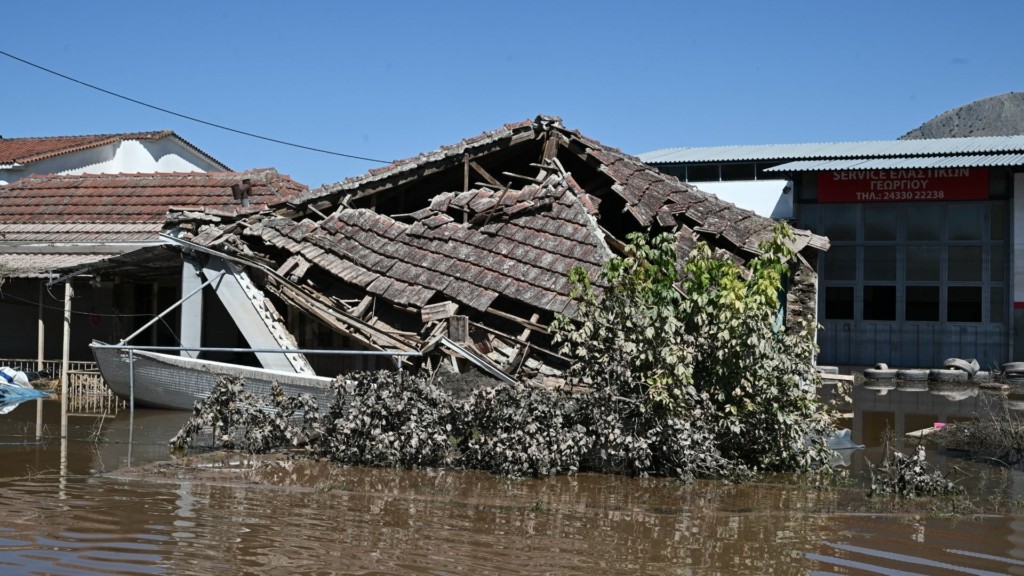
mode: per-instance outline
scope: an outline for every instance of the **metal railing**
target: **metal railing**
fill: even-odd
[[[114,349],[128,352],[130,395],[128,402],[128,407],[133,417],[134,413],[135,381],[134,354],[136,350],[159,352],[207,352],[230,353],[246,353],[315,354],[349,356],[378,356],[391,357],[400,371],[402,368],[400,358],[423,355],[418,351],[386,350],[348,350],[326,349],[268,349],[225,347],[143,346],[123,344],[107,344],[93,343],[91,347],[103,349]]]
[[[0,366],[5,366],[13,368],[20,371],[29,372],[40,371],[38,359],[0,359]],[[60,380],[61,374],[62,360],[59,359],[55,360],[43,360],[41,370],[47,372],[53,380]],[[98,364],[94,361],[69,361],[69,372],[82,371],[98,371]]]
[[[71,413],[82,414],[114,414],[127,407],[127,402],[118,398],[106,385],[98,369],[98,364],[94,361],[70,361],[68,372],[68,408]],[[4,366],[28,373],[40,371],[40,362],[36,359],[0,359],[0,366]],[[62,360],[43,360],[41,370],[47,373],[51,382],[61,380]],[[59,387],[52,392],[59,393]]]

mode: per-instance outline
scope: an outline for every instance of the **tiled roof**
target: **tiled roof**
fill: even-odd
[[[648,166],[638,158],[589,138],[576,131],[565,129],[558,118],[541,116],[535,120],[509,124],[500,128],[440,149],[374,169],[365,174],[313,190],[299,200],[307,202],[332,196],[349,195],[355,198],[371,195],[422,176],[449,170],[460,170],[465,156],[485,155],[492,151],[505,150],[552,133],[563,142],[564,146],[584,160],[588,168],[604,175],[611,190],[625,202],[625,212],[634,218],[636,228],[645,229],[655,226],[670,228],[685,226],[687,234],[696,231],[713,244],[726,243],[749,254],[757,252],[759,244],[770,237],[776,222],[728,202]],[[828,246],[827,240],[798,230],[798,236],[804,237],[803,245]],[[577,185],[578,194],[600,194],[598,190],[584,190]],[[573,182],[581,180],[582,175],[578,175]]]
[[[95,253],[77,254],[55,253],[46,255],[34,254],[0,254],[0,275],[7,277],[31,278],[48,277],[53,270],[77,268],[98,262],[110,256],[110,254]]]
[[[450,300],[477,311],[485,311],[499,296],[550,312],[571,313],[574,306],[569,296],[568,271],[574,266],[586,267],[596,281],[601,264],[612,255],[590,215],[562,179],[554,175],[543,184],[504,193],[488,189],[438,195],[430,207],[413,213],[414,222],[407,223],[364,209],[341,210],[319,224],[282,218],[268,220],[249,229],[248,233],[260,236],[267,244],[299,254],[341,280],[394,303],[420,308],[434,301]],[[466,225],[452,216],[464,213],[477,224]]]
[[[163,227],[168,209],[174,207],[232,216],[260,211],[270,204],[281,204],[306,191],[306,187],[271,169],[237,173],[198,173],[106,175],[33,176],[0,188],[0,243],[24,242],[45,243],[94,242],[100,243],[154,241]],[[252,187],[249,197],[249,207],[243,207],[233,198],[232,185],[241,183],[243,179],[249,179]]]
[[[204,152],[171,131],[164,131],[112,134],[14,138],[0,138],[0,164],[24,164],[125,140],[158,140],[168,137],[174,137],[193,150],[228,169]]]

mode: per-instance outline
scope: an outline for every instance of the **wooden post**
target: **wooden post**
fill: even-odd
[[[61,434],[62,438],[67,438],[68,410],[68,375],[70,359],[71,315],[71,309],[73,293],[72,285],[69,279],[65,285],[63,346],[61,372]]]
[[[39,283],[38,297],[37,330],[37,370],[40,371],[44,370],[45,349],[44,298],[45,291],[44,284],[44,280],[41,279]],[[42,434],[43,406],[43,399],[39,398],[36,402],[36,439],[41,438]]]

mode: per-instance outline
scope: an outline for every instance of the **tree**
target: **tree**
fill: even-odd
[[[813,364],[814,344],[812,326],[804,322],[788,328],[781,321],[779,295],[795,255],[786,242],[793,237],[788,225],[778,224],[771,239],[760,246],[761,253],[742,266],[729,257],[715,254],[707,244],[700,241],[688,256],[679,275],[673,235],[663,234],[650,239],[638,232],[628,236],[627,256],[611,259],[601,271],[606,288],[598,294],[581,268],[569,273],[579,305],[575,319],[560,318],[552,325],[562,354],[574,361],[567,375],[570,384],[591,389],[597,396],[629,400],[644,420],[659,424],[685,422],[694,437],[710,436],[713,440],[702,456],[728,459],[734,468],[762,472],[817,470],[827,464],[828,451],[823,441],[833,429],[829,409],[817,399],[818,376]]]

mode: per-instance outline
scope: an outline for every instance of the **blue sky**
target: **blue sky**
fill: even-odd
[[[53,2],[38,0],[4,5],[0,50],[131,98],[226,126],[308,146],[383,160],[407,157],[539,114],[561,116],[566,126],[634,155],[662,147],[894,139],[944,111],[981,98],[1024,89],[1024,49],[1020,41],[1024,2],[880,1],[718,2],[500,2],[302,1]],[[0,135],[11,137],[172,130],[236,170],[273,167],[312,187],[364,172],[378,164],[289,148],[208,127],[104,95],[0,55]]]

